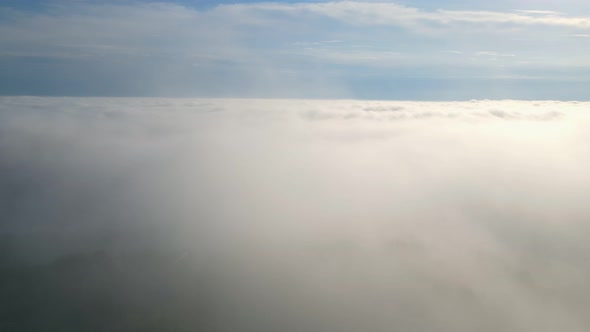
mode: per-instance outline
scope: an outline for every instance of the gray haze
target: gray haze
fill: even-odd
[[[67,289],[86,283],[89,277],[108,280],[123,290],[107,296],[105,304],[132,312],[112,321],[149,321],[154,331],[384,331],[587,331],[590,325],[587,309],[590,304],[589,224],[590,146],[588,103],[566,102],[482,101],[438,103],[416,102],[206,99],[138,99],[4,97],[0,99],[0,231],[4,240],[0,262],[4,268],[29,265],[31,275],[42,275]],[[36,308],[39,320],[62,331],[76,324],[58,325],[77,313]],[[9,300],[29,305],[26,296],[43,298],[45,290],[32,287]],[[118,331],[150,330],[130,323],[83,330]],[[83,292],[79,302],[92,309],[101,292]],[[5,331],[35,329],[11,316]],[[89,315],[104,323],[111,313],[104,308]],[[102,262],[79,266],[76,259]]]

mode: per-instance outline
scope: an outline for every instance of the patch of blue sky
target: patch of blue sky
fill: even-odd
[[[590,35],[590,17],[584,15],[584,4],[566,0],[558,7],[555,2],[518,0],[493,2],[442,1],[356,2],[267,2],[243,1],[236,3],[213,1],[94,1],[24,1],[6,0],[0,3],[4,17],[0,22],[0,94],[83,95],[147,95],[292,97],[297,96],[352,97],[386,99],[468,99],[481,97],[587,99],[590,50],[587,46]],[[576,8],[576,15],[566,14]]]

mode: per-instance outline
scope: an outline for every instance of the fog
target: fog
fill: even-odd
[[[0,331],[76,330],[95,331],[370,331],[588,331],[590,323],[586,310],[590,304],[590,208],[587,202],[590,179],[589,103],[542,101],[494,101],[438,102],[330,100],[68,98],[2,97],[0,103],[0,263],[3,298],[0,308]]]

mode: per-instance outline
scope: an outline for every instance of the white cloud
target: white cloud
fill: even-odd
[[[564,13],[555,11],[539,10],[516,10],[514,11],[522,13],[527,14],[548,15],[553,16],[560,16],[564,15]]]
[[[446,26],[450,26],[467,23],[482,27],[491,24],[499,26],[514,24],[525,27],[530,25],[565,27],[570,27],[584,29],[590,28],[590,17],[581,17],[567,16],[556,12],[542,11],[518,11],[518,13],[497,11],[474,11],[452,10],[425,11],[411,7],[389,2],[367,2],[339,1],[337,2],[315,3],[298,3],[292,4],[270,3],[241,4],[221,6],[219,10],[246,14],[285,13],[294,18],[314,14],[329,17],[350,24],[373,25],[395,25],[418,30],[428,28],[428,23],[434,23]]]
[[[186,252],[182,262],[218,277],[194,279],[191,287],[213,291],[206,300],[219,306],[214,316],[232,329],[278,330],[267,321],[295,330],[353,331],[428,330],[461,332],[495,330],[501,325],[503,331],[587,331],[589,324],[584,296],[588,291],[588,194],[590,158],[588,103],[543,101],[480,101],[439,103],[342,100],[316,100],[28,98],[0,98],[0,208],[3,231],[67,231],[69,250],[100,246],[116,252],[145,246]],[[53,254],[65,244],[36,240],[20,244],[31,254]],[[108,243],[94,239],[111,230],[131,230],[131,236],[110,237]],[[181,311],[198,315],[200,306]],[[168,280],[160,278],[156,289]]]

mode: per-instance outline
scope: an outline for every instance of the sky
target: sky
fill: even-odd
[[[326,2],[304,1],[147,1],[1,0],[0,8],[0,95],[221,97],[326,98],[394,99],[411,100],[526,99],[586,100],[590,81],[590,4],[581,0],[428,1],[344,1]]]

